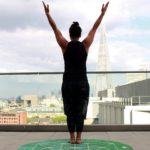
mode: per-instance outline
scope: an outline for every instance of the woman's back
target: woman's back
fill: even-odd
[[[87,79],[86,74],[86,67],[87,53],[86,51],[83,43],[78,41],[72,41],[68,43],[67,47],[63,56],[64,56],[65,68],[63,80],[67,81],[72,80],[85,80]]]

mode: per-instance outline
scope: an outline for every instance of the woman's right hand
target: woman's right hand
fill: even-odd
[[[101,13],[104,15],[106,11],[109,4],[109,0],[106,4],[106,5],[103,4],[101,9]]]
[[[47,3],[47,5],[43,2],[45,1],[42,1],[44,8],[46,16],[48,13],[49,15],[49,5]]]

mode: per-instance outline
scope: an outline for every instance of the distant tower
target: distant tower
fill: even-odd
[[[98,53],[98,59],[96,71],[111,71],[111,69],[109,59],[108,48],[106,35],[106,31],[104,27],[101,28],[100,44],[99,50]],[[109,74],[97,74],[96,77],[96,95],[98,95],[98,92],[101,91],[112,88],[111,77],[111,75]]]

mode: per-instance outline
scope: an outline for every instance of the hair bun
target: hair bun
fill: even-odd
[[[77,22],[73,22],[74,27],[75,26],[79,26],[79,23]]]

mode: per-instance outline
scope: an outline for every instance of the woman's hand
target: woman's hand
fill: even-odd
[[[109,3],[109,0],[106,4],[106,5],[103,4],[101,9],[101,13],[104,15],[108,7]]]
[[[49,15],[49,5],[47,3],[47,5],[43,2],[45,1],[42,1],[44,8],[46,16],[48,13]]]

